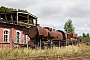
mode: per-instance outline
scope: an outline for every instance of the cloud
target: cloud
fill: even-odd
[[[76,28],[76,33],[79,33],[79,35],[82,35],[82,33],[90,33],[89,30],[90,32],[90,27],[79,27],[81,28]]]
[[[74,6],[67,10],[68,11],[70,11],[66,13],[65,16],[73,17],[78,18],[82,18],[89,17],[90,15],[87,13],[90,13],[90,8],[89,7],[90,5],[86,4],[88,5],[82,4],[78,4]]]
[[[68,19],[72,19],[73,23],[73,24],[75,28],[76,34],[77,32],[80,36],[83,32],[87,32],[86,33],[90,31],[90,21],[89,23],[90,15],[90,0],[42,0],[44,1],[40,0],[0,0],[0,5],[3,5],[9,7],[24,9],[28,10],[29,12],[37,16],[38,18],[38,23],[42,26],[47,26],[51,27],[55,26],[56,29],[59,29],[64,30],[63,27],[65,23]]]
[[[86,23],[85,26],[88,26]]]

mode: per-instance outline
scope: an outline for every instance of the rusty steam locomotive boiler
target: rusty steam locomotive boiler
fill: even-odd
[[[36,38],[42,38],[40,37],[45,38],[47,38],[57,40],[65,40],[66,38],[65,33],[64,32],[59,30],[57,31],[55,31],[50,28],[46,29],[48,28],[44,28],[36,26],[31,26],[33,27],[30,27],[27,31],[29,37],[33,39]]]
[[[41,27],[35,26],[31,26],[33,27],[30,27],[27,31],[29,37],[33,39],[35,38],[48,37],[48,35],[50,31],[47,29]]]
[[[58,40],[65,40],[66,37],[64,32],[62,31],[51,31],[49,34],[51,35],[49,36],[53,38],[51,39]]]

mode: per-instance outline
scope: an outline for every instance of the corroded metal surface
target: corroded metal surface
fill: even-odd
[[[54,31],[51,31],[50,33],[50,37],[54,38],[58,38],[58,32]]]
[[[50,31],[47,29],[39,27],[30,27],[28,31],[28,34],[30,38],[34,38],[42,36],[44,37],[48,37]]]
[[[58,38],[59,40],[63,40],[64,38],[62,33],[60,32],[58,32]]]
[[[33,27],[30,27],[28,31],[26,32],[28,32],[28,36],[31,38],[35,38],[37,36],[38,32],[38,31],[37,27],[31,26]]]
[[[79,36],[77,34],[73,33],[72,34],[72,38],[77,38]]]
[[[50,31],[47,29],[45,29],[44,36],[45,37],[49,37],[49,35]]]

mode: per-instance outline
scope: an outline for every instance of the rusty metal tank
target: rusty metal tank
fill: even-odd
[[[60,32],[58,32],[58,39],[60,40],[64,40],[63,34]]]
[[[71,33],[67,33],[67,39],[69,39],[73,36],[72,35]]]
[[[67,33],[67,37],[68,39],[73,38],[78,38],[78,35],[75,33]]]
[[[56,40],[65,40],[65,36],[67,35],[64,35],[63,31],[50,31],[50,37]]]
[[[29,28],[28,31],[28,36],[31,38],[35,38],[44,37],[48,37],[49,30],[41,27],[33,26]]]
[[[78,38],[78,35],[76,33],[72,33],[72,38]]]
[[[51,38],[57,38],[58,36],[58,32],[54,31],[50,31],[50,33],[49,33]]]
[[[44,36],[45,37],[49,37],[49,33],[50,31],[49,30],[44,28],[45,29]]]
[[[42,27],[49,30],[50,31],[52,31],[52,28],[48,27]]]
[[[30,38],[33,38],[37,36],[38,32],[36,31],[38,31],[37,27],[34,26],[30,27],[27,31],[27,33]]]
[[[48,35],[50,31],[48,29],[37,27],[38,29],[38,34],[39,36],[48,37]]]
[[[67,36],[66,32],[65,32],[61,30],[57,30],[58,32],[58,39],[62,40],[66,40]]]

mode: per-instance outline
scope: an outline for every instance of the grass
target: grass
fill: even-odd
[[[11,48],[5,49],[7,48],[1,48],[0,51],[0,56],[2,59],[13,58],[23,58],[21,57],[25,58],[30,57],[45,56],[51,56],[49,57],[59,56],[65,56],[65,55],[69,56],[73,56],[86,55],[84,54],[90,55],[90,46],[88,46],[84,44],[80,44],[79,46],[69,46],[63,47],[57,48],[59,47],[55,47],[52,49],[47,49],[43,50],[37,49],[39,50],[34,49],[30,49],[29,47],[29,49],[25,48]]]

